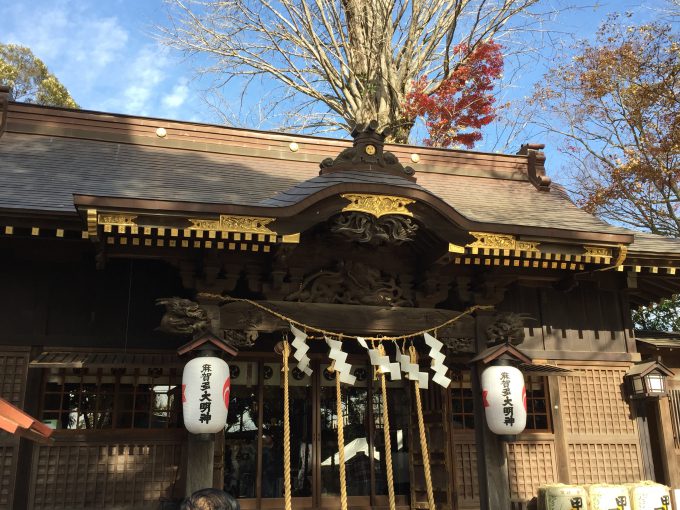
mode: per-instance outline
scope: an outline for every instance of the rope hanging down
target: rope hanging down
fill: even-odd
[[[398,336],[383,336],[375,337],[365,336],[361,337],[338,332],[330,331],[303,323],[276,311],[262,304],[252,300],[243,298],[238,298],[211,293],[198,293],[199,297],[210,299],[215,299],[225,302],[242,302],[247,303],[274,316],[295,326],[302,328],[308,332],[314,332],[328,337],[356,339],[362,338],[368,341],[391,341],[404,340],[419,336],[425,333],[433,333],[440,329],[454,323],[464,316],[469,315],[478,310],[491,310],[495,307],[487,305],[475,305],[454,317],[437,325],[427,329],[421,330]]]
[[[342,399],[340,378],[341,374],[336,370],[335,372],[337,412],[338,445],[339,457],[340,483],[340,494],[341,510],[347,510],[347,500],[346,477],[345,461],[344,438],[344,422],[342,408]]]
[[[386,375],[384,372],[380,372],[381,385],[382,391],[382,403],[383,425],[385,452],[386,475],[388,488],[389,506],[390,510],[395,510],[396,506],[394,490],[393,473],[392,464],[391,445],[387,396]],[[385,356],[385,351],[383,346],[379,344],[378,349],[381,355]]]
[[[289,410],[289,397],[288,374],[288,360],[290,349],[288,341],[284,340],[282,353],[283,357],[283,367],[284,411],[283,422],[284,432],[283,436],[284,448],[284,498],[285,510],[292,510],[291,487],[290,458],[290,433]]]
[[[428,506],[430,510],[435,510],[430,464],[429,452],[427,442],[423,416],[420,389],[420,384],[418,379],[414,379],[414,389],[419,430],[420,442],[426,486],[428,502]],[[410,353],[411,363],[417,363],[417,354],[414,346],[410,346],[409,351]]]

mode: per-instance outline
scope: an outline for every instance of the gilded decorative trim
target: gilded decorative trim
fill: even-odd
[[[352,211],[363,212],[374,216],[378,218],[385,215],[390,215],[394,214],[399,215],[414,216],[406,207],[416,201],[414,200],[401,197],[382,195],[350,194],[342,194],[341,197],[351,201],[348,205],[342,209],[343,212]]]
[[[297,244],[300,242],[300,233],[294,233],[296,234],[292,234],[284,235],[282,237],[282,242],[284,243]]]
[[[92,238],[93,240],[97,238],[98,222],[98,217],[96,209],[87,209],[87,229],[88,237]]]
[[[626,245],[620,245],[619,248],[619,252],[616,260],[614,264],[615,268],[616,267],[622,266],[627,256],[628,248]]]
[[[136,226],[136,215],[118,214],[98,214],[98,225],[132,226]]]
[[[480,232],[468,232],[477,240],[465,246],[471,248],[491,249],[518,250],[528,252],[540,252],[538,246],[539,242],[520,241],[516,240],[515,236],[511,235]]]
[[[584,249],[585,251],[584,255],[588,257],[612,257],[612,249],[610,248],[598,246],[590,246],[584,245]]]
[[[233,216],[231,215],[220,215],[219,220],[209,219],[188,219],[192,224],[189,230],[214,231],[265,234],[277,234],[266,226],[275,220],[275,218],[261,217]]]

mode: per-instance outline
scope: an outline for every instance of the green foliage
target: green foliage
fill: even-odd
[[[33,54],[29,48],[17,45],[0,43],[0,84],[10,87],[11,99],[15,101],[45,105],[73,108],[79,108],[64,85],[50,72],[45,64]]]
[[[680,331],[680,295],[676,295],[669,299],[663,300],[657,304],[653,304],[648,307],[642,307],[633,312],[633,319],[636,329],[652,331]]]

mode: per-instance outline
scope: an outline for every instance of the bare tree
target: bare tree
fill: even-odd
[[[595,43],[583,42],[578,45],[577,54],[566,63],[550,69],[533,98],[545,111],[546,116],[536,118],[536,122],[564,140],[566,152],[575,168],[573,184],[575,194],[584,209],[616,223],[672,237],[680,237],[680,39],[669,24],[653,23],[638,26],[626,24],[626,19],[613,17],[602,24]]]
[[[435,93],[480,45],[493,41],[503,43],[514,31],[525,30],[538,20],[530,8],[540,0],[170,0],[170,25],[160,28],[165,43],[187,53],[210,56],[212,64],[206,71],[217,73],[227,82],[235,77],[250,79],[261,77],[272,78],[295,96],[296,114],[313,112],[314,118],[306,117],[306,129],[331,126],[348,129],[354,125],[376,119],[382,128],[391,130],[393,141],[405,143],[416,119],[405,112],[405,98],[417,80],[427,77],[426,93]]]

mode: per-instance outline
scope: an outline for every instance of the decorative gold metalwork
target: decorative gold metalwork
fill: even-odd
[[[522,241],[516,240],[515,236],[511,235],[480,232],[470,232],[470,234],[477,239],[473,242],[465,246],[472,248],[491,249],[518,250],[528,252],[540,252],[538,246],[539,242]]]
[[[366,145],[365,150],[367,154],[372,156],[373,155],[376,153],[376,149],[375,146],[368,144],[370,145]]]
[[[136,226],[136,215],[120,214],[98,214],[98,224],[101,225],[129,226]]]
[[[584,246],[585,253],[584,254],[585,256],[596,257],[612,257],[612,249],[610,248],[598,246]]]
[[[448,252],[451,253],[465,253],[465,247],[451,243],[449,243]]]
[[[378,218],[385,215],[390,215],[394,214],[399,215],[414,216],[406,207],[406,206],[415,202],[414,200],[401,197],[382,195],[350,194],[342,194],[341,197],[351,201],[348,205],[342,209],[343,212],[350,211],[356,211],[370,214]]]
[[[290,234],[282,236],[282,242],[284,243],[297,244],[300,242],[300,233],[296,233],[294,234]]]
[[[540,252],[540,249],[538,247],[539,243],[537,242],[520,241],[516,241],[516,245],[515,249],[528,252]]]
[[[97,221],[98,217],[96,209],[87,209],[87,228],[88,236],[94,240],[97,238]]]
[[[246,233],[269,234],[277,234],[266,226],[273,221],[275,218],[220,215],[219,220],[211,219],[189,219],[192,224],[189,230],[201,230]]]

